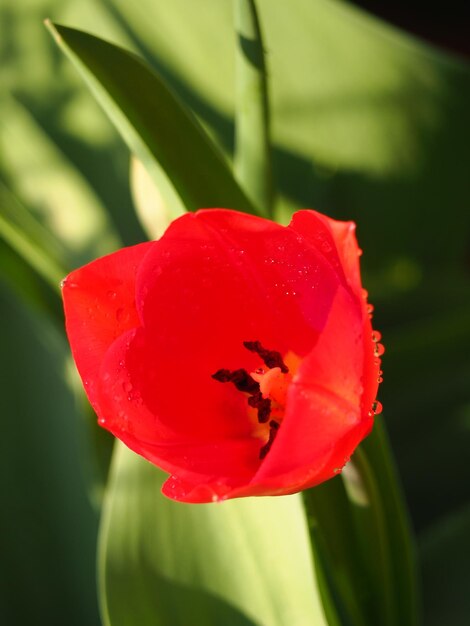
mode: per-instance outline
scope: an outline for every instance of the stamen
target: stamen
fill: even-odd
[[[228,369],[221,369],[212,374],[212,378],[223,383],[231,382],[240,391],[248,394],[247,402],[250,407],[256,409],[258,422],[263,425],[269,423],[269,430],[268,439],[259,452],[259,460],[264,459],[270,450],[281,424],[274,419],[270,419],[272,412],[282,420],[283,416],[286,395],[291,376],[285,377],[281,374],[287,374],[289,370],[279,352],[265,349],[259,341],[246,341],[242,343],[246,349],[257,354],[262,360],[268,369],[258,369],[250,374],[244,369],[239,369],[232,371]]]
[[[271,351],[264,348],[259,341],[244,341],[243,344],[246,349],[259,355],[268,368],[280,367],[281,372],[288,373],[288,369],[284,362],[280,353],[276,351]]]
[[[248,400],[248,404],[252,407],[257,409],[257,417],[259,423],[266,423],[270,417],[271,409],[271,400],[267,398],[265,399],[260,391],[252,395]]]
[[[259,454],[259,459],[262,460],[264,459],[270,450],[278,431],[279,427],[279,423],[273,420],[272,419],[269,423],[270,428],[268,440],[261,448]]]
[[[252,394],[259,391],[259,384],[249,375],[247,371],[243,369],[239,369],[231,372],[229,369],[221,369],[212,374],[212,378],[220,382],[232,382],[239,391],[246,392]]]

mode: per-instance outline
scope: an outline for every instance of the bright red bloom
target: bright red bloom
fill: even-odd
[[[212,209],[186,215],[173,222],[160,240],[120,250],[71,273],[63,283],[67,332],[75,361],[100,424],[142,456],[171,474],[163,488],[165,495],[180,501],[203,502],[242,496],[289,494],[317,484],[339,473],[358,444],[371,431],[379,373],[377,337],[373,335],[359,272],[359,251],[354,233],[354,224],[334,221],[313,211],[298,211],[287,228],[268,220],[228,210]]]

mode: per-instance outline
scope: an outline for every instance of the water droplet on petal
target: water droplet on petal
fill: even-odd
[[[382,403],[378,401],[375,401],[372,405],[372,410],[373,414],[377,415],[381,413],[383,409]]]
[[[107,296],[111,299],[115,299],[117,296],[117,292],[112,290],[110,290],[107,292]]]
[[[383,344],[379,343],[377,343],[374,352],[375,356],[379,357],[383,355],[385,351]]]
[[[373,331],[372,334],[372,340],[375,342],[377,342],[381,340],[382,336],[380,332],[378,331]]]
[[[118,322],[122,322],[124,319],[126,315],[126,312],[124,308],[122,307],[121,307],[116,310],[116,319]]]
[[[122,385],[122,387],[125,393],[130,393],[128,392],[132,391],[133,387],[132,383],[129,381],[125,381]]]

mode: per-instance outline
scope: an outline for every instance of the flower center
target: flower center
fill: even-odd
[[[273,444],[283,418],[285,409],[287,390],[292,378],[288,368],[279,352],[265,349],[259,341],[246,341],[242,343],[246,349],[257,354],[261,359],[266,367],[260,368],[253,372],[249,373],[244,369],[239,369],[232,371],[225,369],[220,369],[211,376],[219,382],[231,382],[240,391],[248,395],[247,402],[250,408],[255,410],[258,424],[254,434],[263,439],[264,443],[259,452],[259,458],[264,459]]]

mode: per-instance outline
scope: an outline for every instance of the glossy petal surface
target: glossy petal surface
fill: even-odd
[[[96,386],[99,379],[98,374],[104,357],[111,344],[126,331],[135,327],[138,323],[135,301],[135,276],[142,259],[151,247],[152,243],[145,243],[123,249],[99,259],[70,273],[62,284],[62,288],[67,332],[74,359],[85,386],[90,401],[96,410]]]
[[[287,228],[261,218],[222,209],[211,209],[184,216],[174,221],[160,240],[115,253],[72,273],[63,284],[68,333],[78,368],[101,423],[131,448],[172,474],[163,490],[171,498],[193,502],[204,502],[228,497],[290,493],[325,480],[341,470],[351,453],[372,427],[371,406],[376,394],[378,366],[359,275],[358,251],[353,224],[336,222],[313,211],[299,211]],[[249,394],[213,378],[214,372],[244,369],[247,374],[267,365],[256,351],[248,350],[243,342],[255,342],[296,364],[285,380],[286,394],[285,407],[277,404],[268,424],[259,424],[255,410],[248,407]],[[273,417],[277,429],[267,444]]]

